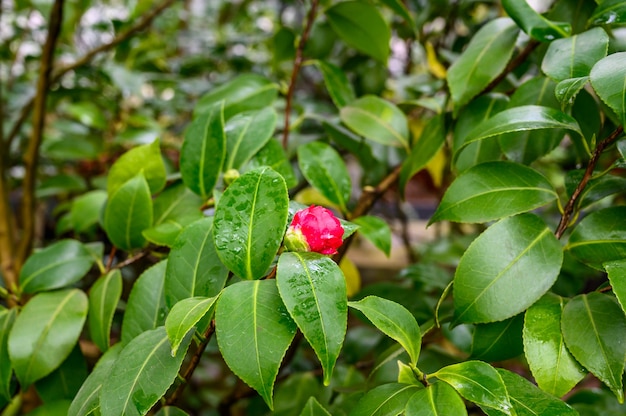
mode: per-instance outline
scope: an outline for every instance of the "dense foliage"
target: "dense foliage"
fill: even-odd
[[[3,415],[330,415],[604,415],[625,413],[623,377],[626,358],[626,208],[624,204],[626,141],[626,3],[620,0],[556,0],[552,2],[444,0],[174,1],[99,2],[22,0],[0,6],[0,162],[0,406]],[[391,258],[381,266],[355,268],[350,255],[356,246],[371,247]],[[414,227],[428,228],[430,238],[415,238]]]

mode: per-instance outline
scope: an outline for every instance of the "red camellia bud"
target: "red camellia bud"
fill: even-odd
[[[290,226],[289,227],[285,236],[285,246],[288,251],[306,251],[315,252],[327,255],[335,254],[343,242],[344,230],[338,218],[329,210],[320,206],[312,206],[296,213]]]

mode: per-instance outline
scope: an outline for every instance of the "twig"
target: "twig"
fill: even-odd
[[[505,68],[503,72],[499,75],[490,83],[483,90],[479,95],[485,94],[491,91],[510,73],[526,60],[527,57],[536,49],[540,42],[534,39],[531,39],[526,46],[515,58],[511,60]]]
[[[312,0],[311,7],[307,16],[305,26],[297,47],[292,71],[286,97],[285,116],[284,121],[283,136],[282,140],[283,148],[287,148],[289,138],[290,120],[290,116],[292,105],[293,96],[297,79],[303,60],[303,51],[309,36],[309,34],[316,16],[316,11],[320,0]]]
[[[150,253],[146,250],[145,250],[138,253],[133,256],[128,258],[112,267],[114,269],[120,269],[129,265],[147,256]]]
[[[48,32],[42,54],[40,71],[37,86],[37,91],[33,105],[33,127],[31,137],[24,157],[25,173],[24,181],[22,186],[23,192],[22,210],[23,214],[23,234],[16,254],[17,271],[21,267],[22,263],[29,254],[32,247],[34,235],[36,210],[35,185],[37,175],[39,158],[39,150],[43,135],[46,111],[46,101],[49,90],[55,49],[60,32],[63,19],[63,8],[64,0],[55,0],[50,15]]]
[[[119,34],[110,42],[102,45],[90,51],[73,63],[54,69],[51,79],[51,83],[57,82],[67,73],[89,63],[92,60],[99,54],[110,50],[139,32],[147,28],[157,16],[174,3],[177,0],[164,0],[161,4],[156,7],[149,13],[145,15],[134,25]],[[22,108],[18,118],[12,127],[7,137],[7,142],[4,148],[7,148],[15,138],[34,106],[36,97],[32,97]]]
[[[556,237],[560,239],[567,228],[571,217],[573,213],[578,199],[591,178],[600,156],[605,149],[614,142],[623,133],[623,126],[620,126],[597,145],[590,159],[584,174],[580,181],[564,208],[560,222],[555,232]]]

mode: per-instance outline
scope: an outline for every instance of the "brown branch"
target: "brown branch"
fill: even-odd
[[[307,16],[305,26],[296,50],[296,54],[288,88],[286,98],[285,114],[284,123],[282,143],[286,150],[289,138],[290,116],[292,106],[293,96],[297,79],[303,60],[303,51],[309,36],[310,31],[314,22],[316,15],[316,11],[320,0],[312,0],[311,7]]]
[[[46,110],[46,102],[49,91],[55,50],[63,19],[63,8],[64,0],[56,0],[53,4],[49,20],[48,34],[43,49],[36,94],[33,105],[33,127],[31,137],[24,157],[25,175],[22,187],[23,193],[22,209],[23,217],[23,233],[16,255],[16,271],[20,268],[24,261],[31,251],[34,236],[36,209],[35,184],[37,176],[39,157],[39,150],[42,140],[45,122]]]
[[[131,257],[126,258],[125,260],[119,263],[112,267],[111,266],[110,264],[108,265],[109,269],[120,269],[127,266],[132,264],[137,261],[145,257],[149,254],[149,251],[145,250],[143,250]]]
[[[537,48],[540,43],[538,40],[531,39],[526,46],[515,58],[511,60],[505,68],[503,72],[499,75],[490,83],[483,90],[479,95],[485,94],[491,91],[510,73],[526,60],[527,57]]]
[[[110,42],[102,45],[90,51],[73,63],[54,69],[51,79],[51,83],[56,83],[67,73],[87,64],[93,60],[97,55],[110,50],[149,26],[156,17],[160,15],[163,11],[173,4],[177,0],[165,0],[142,18],[137,23],[119,34]],[[36,97],[32,97],[22,108],[18,118],[12,127],[7,137],[7,143],[4,147],[10,146],[33,108]]]
[[[574,212],[577,201],[591,178],[601,154],[609,146],[616,141],[619,136],[623,133],[623,128],[621,125],[597,145],[593,153],[582,178],[564,208],[560,222],[555,232],[556,237],[560,239],[569,225],[570,219]]]

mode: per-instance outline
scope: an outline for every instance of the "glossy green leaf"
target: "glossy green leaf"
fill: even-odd
[[[563,335],[568,349],[577,360],[611,389],[620,403],[624,402],[622,379],[626,354],[626,317],[615,299],[607,295],[596,292],[577,296],[568,302],[563,309],[561,324]]]
[[[349,45],[383,63],[386,63],[389,55],[390,48],[391,30],[376,7],[368,3],[357,1],[345,1],[333,5],[325,11],[326,18],[332,28],[337,34],[341,38]]]
[[[274,415],[286,414],[297,414],[307,403],[310,397],[317,397],[324,398],[322,391],[321,384],[316,376],[309,372],[295,372],[278,384],[274,397]]]
[[[86,416],[94,413],[100,406],[99,394],[102,386],[108,376],[113,365],[117,359],[122,348],[122,344],[116,344],[106,351],[98,361],[86,380],[73,400],[68,412],[67,416]]]
[[[121,340],[124,345],[143,332],[154,329],[164,324],[168,310],[165,303],[164,290],[164,284],[168,260],[162,260],[144,271],[139,277],[133,286],[127,301],[126,309],[122,323],[122,329]]]
[[[590,75],[590,79],[592,87],[605,104],[609,106],[616,114],[622,125],[626,124],[626,101],[624,97],[626,94],[626,52],[621,52],[607,56],[596,63],[591,70]]]
[[[98,223],[101,217],[101,212],[107,200],[107,192],[102,190],[94,190],[83,194],[74,199],[70,211],[70,216],[73,227],[76,232],[81,233],[89,230],[90,228]]]
[[[220,199],[215,212],[214,237],[218,255],[222,262],[239,277],[247,279],[257,279],[264,276],[275,257],[281,244],[287,223],[289,198],[285,181],[277,172],[266,166],[245,173],[229,186]]]
[[[389,146],[409,148],[409,132],[407,118],[397,106],[381,98],[371,95],[367,95],[356,100],[341,109],[340,113],[341,121],[356,133],[368,139]]]
[[[217,299],[217,296],[208,298],[204,297],[196,297],[184,299],[176,303],[172,308],[165,322],[165,326],[170,343],[173,356],[177,354],[178,348],[185,337],[198,323],[205,315],[211,311]]]
[[[503,0],[502,5],[510,17],[530,36],[540,41],[545,42],[553,41],[554,39],[566,37],[570,35],[572,31],[571,24],[564,22],[554,22],[547,19],[538,13],[528,4],[526,0]]]
[[[273,139],[268,141],[264,147],[254,156],[246,166],[244,171],[253,170],[263,166],[268,166],[280,174],[284,179],[288,188],[292,188],[297,185],[297,180],[290,162],[283,148],[278,141]]]
[[[315,397],[311,396],[307,402],[305,406],[299,416],[331,416],[331,414],[319,403]]]
[[[509,394],[501,377],[497,370],[485,362],[479,361],[467,361],[460,363],[447,366],[431,375],[447,383],[451,386],[462,396],[466,399],[477,404],[482,407],[492,408],[509,415],[515,414],[512,410],[512,405],[509,399]]]
[[[612,290],[616,297],[623,311],[626,311],[626,260],[622,259],[605,263],[603,266],[608,275],[609,280],[611,284]]]
[[[462,146],[468,133],[477,125],[506,108],[509,98],[503,94],[491,93],[479,97],[472,101],[465,107],[460,112],[454,128],[454,149],[455,151]],[[497,141],[493,141],[486,140],[473,143],[464,148],[459,154],[456,161],[456,167],[458,171],[463,171],[473,166],[483,162],[492,161],[501,159],[502,152]]]
[[[466,49],[448,70],[447,79],[452,98],[456,109],[462,107],[489,85],[505,68],[514,50],[519,30],[513,21],[508,18],[500,18],[491,21],[482,27],[472,38]]]
[[[219,348],[225,361],[234,373],[258,392],[272,410],[273,406],[272,390],[281,362],[296,333],[296,326],[287,313],[279,295],[275,280],[259,280],[255,281],[242,281],[227,287],[222,293],[217,303],[215,319],[217,340]]]
[[[224,172],[230,169],[239,169],[261,149],[271,138],[275,130],[277,119],[277,115],[274,109],[269,107],[260,110],[241,113],[229,119],[224,128],[226,138],[227,154],[223,169]]]
[[[505,369],[499,368],[497,370],[505,384],[509,395],[510,401],[517,416],[578,416],[578,412],[565,402],[537,388],[534,384],[517,374]],[[490,415],[489,410],[486,414]]]
[[[328,257],[315,253],[307,253],[285,252],[280,257],[278,262],[276,278],[279,291],[287,309],[320,360],[324,374],[324,384],[328,385],[346,333],[347,317],[347,299],[345,279],[338,265]]]
[[[626,258],[626,206],[616,206],[593,212],[587,216],[575,227],[565,248],[570,251],[572,255],[582,262],[594,268],[601,269],[603,263]]]
[[[498,161],[482,163],[467,170],[457,177],[447,190],[436,211],[430,219],[429,223],[445,220],[457,222],[471,222],[482,223],[529,211],[552,202],[558,198],[556,192],[547,179],[534,169],[513,162]]]
[[[87,296],[81,290],[69,289],[58,291],[41,293],[34,296],[26,305],[16,319],[9,336],[8,346],[11,363],[23,389],[49,374],[65,360],[77,342],[87,316],[88,306]]]
[[[195,114],[199,114],[207,111],[216,104],[223,100],[224,102],[224,118],[227,120],[234,115],[245,111],[262,109],[271,106],[277,96],[278,89],[278,85],[259,75],[253,74],[244,74],[238,76],[225,84],[211,90],[206,94],[200,98],[195,108]]]
[[[76,240],[64,239],[30,255],[20,271],[19,281],[22,292],[27,293],[32,293],[64,287],[72,284],[81,279],[90,269],[94,262],[92,256],[82,243]]]
[[[148,184],[142,173],[139,174],[122,185],[109,199],[106,206],[104,216],[104,227],[108,237],[117,248],[127,251],[145,246],[146,241],[142,234],[143,230],[149,228],[153,221],[153,210],[152,201]]]
[[[550,43],[542,62],[541,68],[544,73],[555,80],[562,81],[567,79],[584,77],[588,76],[595,63],[606,56],[608,48],[609,38],[603,28],[595,27],[585,32],[563,39],[558,39]]]
[[[114,270],[96,280],[89,293],[89,309],[88,320],[91,339],[98,347],[103,352],[109,348],[110,338],[110,332],[114,314],[119,300],[122,293],[122,278],[120,270]]]
[[[215,105],[196,115],[186,131],[180,155],[180,170],[183,181],[188,188],[205,199],[211,195],[221,172],[226,155],[226,137],[224,131],[224,103],[220,105]]]
[[[571,131],[582,136],[582,133],[578,124],[572,117],[558,110],[548,107],[532,105],[526,105],[518,107],[510,108],[499,113],[475,127],[468,135],[464,143],[455,154],[455,160],[461,150],[468,146],[469,144],[504,134],[509,133],[532,130],[549,129],[563,129]],[[501,137],[501,142],[506,139]]]
[[[166,406],[164,407],[163,407],[157,412],[155,416],[189,416],[189,414],[182,410],[176,407],[170,406]]]
[[[584,87],[589,81],[589,76],[584,77],[567,79],[559,82],[556,86],[555,91],[555,95],[557,99],[563,106],[573,104],[575,99],[578,94]]]
[[[409,157],[404,160],[400,173],[399,184],[400,192],[404,197],[404,191],[409,180],[426,166],[430,161],[439,151],[445,142],[446,135],[445,126],[445,116],[442,114],[431,119],[425,127],[421,135],[413,146],[410,153]]]
[[[107,191],[110,196],[114,195],[117,190],[128,181],[136,177],[141,171],[148,184],[151,194],[156,193],[164,188],[166,181],[166,172],[160,150],[160,143],[158,139],[150,144],[143,145],[135,147],[125,153],[112,165],[107,178]]]
[[[147,241],[156,245],[172,247],[177,237],[186,226],[198,219],[197,217],[184,217],[179,220],[167,220],[159,224],[144,230],[142,234]]]
[[[417,365],[421,348],[421,334],[419,326],[413,315],[403,306],[390,300],[375,296],[369,296],[357,302],[349,302],[348,306],[361,312],[382,332],[396,341],[408,352],[412,365]]]
[[[597,3],[599,3],[589,20],[592,24],[599,25],[619,25],[626,22],[626,4],[621,0],[604,0]]]
[[[340,109],[355,100],[356,96],[352,86],[346,75],[340,68],[335,65],[325,61],[316,60],[314,63],[318,68],[322,74],[328,92],[335,106]]]
[[[414,393],[420,390],[421,386],[396,383],[390,383],[381,385],[367,392],[358,402],[349,414],[351,416],[396,416],[402,414],[408,401]]]
[[[0,311],[0,398],[3,397],[7,400],[11,400],[11,380],[13,372],[12,366],[9,355],[8,346],[8,339],[10,331],[14,324],[17,313],[17,309],[14,308]]]
[[[167,306],[171,308],[178,302],[184,299],[192,297],[212,297],[217,295],[225,285],[228,274],[228,270],[220,260],[216,251],[214,240],[214,218],[206,217],[191,224],[182,231],[176,240],[169,255],[164,284],[164,293]]]
[[[504,219],[491,226],[472,243],[461,258],[454,279],[454,292],[455,322],[480,323],[497,321],[509,318],[525,310],[541,297],[554,283],[560,272],[563,256],[560,243],[540,218],[533,214],[523,214]]]
[[[123,348],[102,385],[100,392],[100,403],[105,405],[100,408],[101,416],[138,415],[145,415],[164,394],[176,378],[191,340],[191,333],[180,347],[176,356],[172,356],[165,328],[160,327],[144,332],[132,340]]]
[[[35,384],[35,388],[40,398],[46,403],[51,403],[57,400],[67,400],[71,401],[76,395],[88,376],[87,362],[81,351],[80,346],[76,344],[69,355],[57,369],[47,376],[39,380]]]
[[[71,403],[70,400],[62,400],[56,400],[52,402],[46,403],[36,408],[32,411],[27,414],[27,416],[52,416],[63,415],[67,414],[69,408]]]
[[[561,397],[568,392],[585,376],[585,372],[572,356],[566,347],[561,330],[561,315],[566,302],[559,296],[548,293],[526,311],[524,321],[523,336],[525,355],[534,378],[541,389],[557,397]]]
[[[365,215],[354,219],[353,222],[359,226],[358,230],[361,234],[389,257],[391,253],[391,238],[392,240],[391,230],[387,222],[378,217]]]
[[[314,141],[298,147],[297,151],[298,157],[298,162],[302,173],[309,183],[325,197],[332,202],[340,207],[343,212],[347,212],[347,202],[349,201],[351,192],[351,180],[345,163],[337,151],[327,144],[319,141]]]
[[[477,359],[489,362],[501,361],[515,357],[523,353],[522,330],[524,319],[522,313],[506,320],[492,323],[482,324],[477,324],[472,335],[472,342],[471,357]]]
[[[577,202],[577,207],[580,209],[585,208],[596,202],[601,200],[605,197],[619,193],[623,193],[626,189],[626,178],[611,174],[606,174],[588,180],[587,184],[581,193]],[[565,187],[569,197],[573,194],[584,176],[584,170],[580,169],[568,171],[565,178]]]
[[[396,14],[404,19],[407,25],[412,28],[415,28],[415,23],[407,7],[403,1],[399,0],[382,0],[380,1],[396,13]]]
[[[158,225],[170,220],[176,220],[180,222],[193,217],[197,219],[202,217],[201,207],[204,201],[198,196],[185,187],[181,181],[169,186],[155,198],[153,202],[154,224]]]
[[[455,390],[449,385],[443,382],[434,382],[426,388],[416,391],[407,403],[405,412],[406,416],[448,416],[452,415],[459,416],[467,416],[467,411],[464,402]]]

